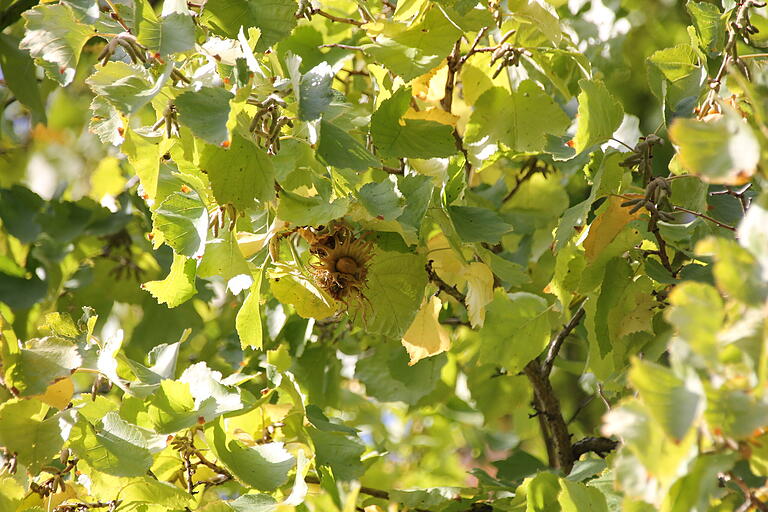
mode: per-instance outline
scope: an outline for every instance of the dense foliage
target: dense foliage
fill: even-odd
[[[768,510],[768,194],[764,193],[768,148],[768,11],[756,0],[258,0],[0,0],[0,59],[3,109],[0,132],[0,511],[108,512],[429,511]]]

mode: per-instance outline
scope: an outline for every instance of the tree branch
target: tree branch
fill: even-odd
[[[542,370],[544,377],[548,377],[551,372],[554,361],[557,356],[562,345],[568,336],[576,327],[584,316],[585,312],[583,304],[582,304],[571,319],[557,335],[552,340],[549,345],[546,358],[542,366]]]
[[[317,14],[328,19],[332,21],[354,25],[359,27],[365,24],[365,22],[356,20],[352,18],[340,17],[331,14],[319,9],[312,10],[312,14]]]
[[[619,442],[605,437],[586,437],[573,444],[572,451],[574,460],[578,460],[580,456],[586,453],[593,452],[603,458],[610,452],[614,450],[618,446]]]
[[[435,260],[429,260],[425,267],[429,280],[438,286],[439,291],[444,292],[452,297],[462,304],[465,304],[466,298],[456,287],[448,284],[441,278],[437,275],[432,266]]]
[[[559,400],[555,394],[548,377],[544,375],[542,367],[537,358],[526,365],[523,371],[528,378],[534,390],[534,403],[539,410],[542,424],[546,424],[546,429],[541,429],[547,440],[547,432],[551,440],[546,445],[550,463],[553,467],[561,469],[566,474],[570,473],[574,462],[573,452],[567,427],[560,408]]]

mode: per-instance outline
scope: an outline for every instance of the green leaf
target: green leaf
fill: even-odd
[[[229,505],[237,512],[272,512],[277,509],[278,504],[274,498],[269,495],[263,494],[245,494],[230,502]]]
[[[260,291],[262,279],[262,272],[257,272],[247,297],[237,314],[236,319],[236,328],[240,341],[241,347],[243,350],[247,347],[259,350],[262,349],[263,343],[262,324],[260,308],[260,302],[261,298]]]
[[[671,370],[657,364],[638,359],[634,359],[628,375],[629,380],[633,387],[639,391],[642,402],[646,405],[651,416],[659,423],[666,433],[675,443],[682,440],[690,430],[694,423],[702,414],[705,406],[704,401],[703,390],[695,389],[701,385],[695,377],[688,378],[688,383],[674,375]]]
[[[212,146],[205,146],[201,155],[200,162],[201,167],[207,171],[215,199],[220,205],[231,204],[238,210],[242,211],[255,206],[255,201],[266,202],[275,198],[274,185],[275,174],[272,162],[263,150],[259,148],[251,141],[242,137],[238,134],[234,134],[231,145],[228,149]]]
[[[292,0],[218,0],[206,6],[202,18],[203,22],[211,26],[216,34],[236,40],[241,27],[246,33],[249,28],[255,27],[261,30],[261,36],[255,48],[256,52],[262,52],[289,35],[297,23],[294,15],[298,9],[297,3]]]
[[[306,197],[282,189],[277,212],[278,217],[283,220],[299,226],[317,226],[326,224],[332,220],[344,216],[349,206],[349,201],[345,198],[338,198],[332,201],[327,200],[320,196]]]
[[[757,306],[762,303],[768,296],[768,288],[762,277],[763,273],[760,265],[754,256],[735,241],[723,238],[710,237],[696,244],[696,254],[712,256],[715,261],[713,272],[719,289],[727,295],[745,303]]]
[[[500,242],[502,236],[512,230],[512,226],[508,224],[502,219],[500,215],[493,211],[485,208],[462,206],[451,206],[447,209],[457,233],[465,242],[485,242],[491,244],[496,244]]]
[[[139,42],[148,48],[159,53],[163,56],[186,51],[193,48],[195,43],[195,26],[191,16],[180,13],[172,13],[158,20],[144,24],[139,33]]]
[[[307,430],[315,447],[315,464],[330,466],[337,480],[347,481],[359,479],[365,471],[365,466],[359,459],[365,451],[365,444],[356,435],[347,433],[343,431],[322,430],[315,428],[308,428]]]
[[[366,299],[364,304],[357,306],[360,321],[367,332],[382,335],[400,340],[410,326],[421,304],[427,282],[427,276],[425,268],[426,260],[422,255],[377,250],[369,266],[367,278],[367,285],[363,292]]]
[[[581,90],[578,96],[578,124],[576,133],[573,140],[575,151],[579,153],[593,146],[607,141],[619,127],[623,119],[624,112],[620,103],[608,90],[602,81],[585,79],[578,82]]]
[[[597,512],[608,512],[608,508],[606,498],[600,490],[582,483],[576,482],[566,479],[560,479],[560,482],[562,490],[558,500],[562,508],[563,512],[580,512],[584,511]]]
[[[127,157],[134,171],[141,181],[142,188],[148,199],[154,201],[157,192],[159,176],[161,155],[159,145],[138,134],[130,128],[126,128],[125,133],[125,141],[121,146],[121,150]]]
[[[446,361],[446,354],[441,354],[421,360],[413,366],[409,366],[409,357],[406,351],[398,344],[384,342],[377,345],[374,353],[359,360],[355,368],[355,377],[365,384],[367,394],[383,402],[390,402],[401,401],[414,406],[424,397],[433,391],[440,378],[440,372]]]
[[[78,457],[86,462],[96,470],[111,475],[124,477],[139,476],[144,475],[152,464],[152,455],[147,446],[142,446],[144,440],[135,426],[131,426],[119,417],[116,412],[109,412],[105,417],[104,425],[93,425],[81,418],[72,428],[69,439],[69,446]]]
[[[20,50],[20,40],[6,34],[0,34],[0,65],[6,85],[18,101],[31,110],[33,125],[47,122],[45,108],[38,87],[34,64],[28,52]]]
[[[726,107],[723,116],[710,122],[678,118],[672,124],[669,130],[670,138],[678,147],[678,156],[680,163],[687,171],[699,175],[709,183],[738,184],[745,183],[756,170],[760,157],[760,146],[751,127],[741,119],[739,115]]]
[[[524,80],[512,94],[503,87],[494,87],[485,92],[476,102],[466,130],[465,137],[467,142],[476,142],[490,137],[490,142],[500,142],[515,152],[526,152],[541,151],[546,147],[547,135],[559,136],[564,134],[570,123],[569,118],[547,93],[531,80]]]
[[[703,283],[688,281],[675,287],[669,297],[671,305],[665,312],[665,317],[675,328],[681,338],[689,344],[694,351],[711,361],[717,360],[718,350],[718,341],[717,334],[722,326],[725,316],[723,301],[715,288]]]
[[[764,227],[768,224],[768,194],[763,193],[752,201],[749,208],[740,225],[737,232],[739,243],[753,254],[761,265],[763,280],[764,282],[768,276],[768,236]]]
[[[48,76],[63,86],[68,85],[73,81],[80,53],[83,46],[94,35],[91,28],[78,22],[75,17],[72,10],[66,3],[41,5],[27,11],[23,15],[25,22],[26,32],[20,44],[21,50],[28,50],[38,65],[44,68]]]
[[[278,266],[276,270],[270,273],[270,289],[272,293],[281,303],[293,305],[298,315],[304,318],[312,318],[323,319],[331,316],[337,311],[337,304],[317,287],[314,283],[290,270],[290,268]]]
[[[235,277],[245,275],[250,277],[250,269],[240,249],[236,239],[234,231],[225,230],[221,235],[223,237],[211,240],[206,243],[205,250],[201,263],[197,270],[197,276],[201,278],[207,278],[217,276],[224,278],[227,282]]]
[[[371,133],[375,145],[381,155],[385,157],[429,158],[450,156],[456,153],[457,149],[453,137],[453,130],[451,126],[428,120],[418,119],[409,119],[404,117],[411,101],[411,88],[401,88],[393,94],[391,98],[385,100],[373,114],[371,120]]]
[[[118,110],[123,113],[130,114],[136,111],[152,99],[149,92],[152,88],[152,78],[143,66],[128,64],[118,61],[110,61],[106,66],[98,68],[86,81],[95,94],[102,96]]]
[[[690,14],[700,41],[702,48],[711,54],[721,51],[724,45],[727,31],[725,29],[725,21],[719,8],[715,5],[706,2],[689,0],[686,4],[686,9]]]
[[[174,254],[173,262],[168,275],[164,280],[152,281],[143,284],[142,288],[146,290],[157,300],[159,304],[167,304],[169,308],[174,308],[185,302],[196,294],[195,280],[196,270],[196,260],[179,254]]]
[[[736,457],[732,452],[726,454],[715,454],[701,455],[697,457],[686,475],[675,483],[668,493],[662,510],[672,512],[684,512],[696,510],[710,510],[710,500],[718,493],[719,481],[719,476],[730,469],[734,464]]]
[[[666,106],[671,107],[672,113],[688,117],[707,77],[707,70],[702,64],[703,56],[700,51],[689,44],[682,44],[674,47],[660,50],[651,55],[647,61],[648,79],[651,90],[662,102]]]
[[[78,351],[77,346],[70,341],[56,337],[48,337],[30,340],[14,360],[14,365],[9,361],[5,361],[5,377],[8,385],[14,386],[21,396],[30,396],[44,393],[48,386],[58,380],[71,375],[72,371],[82,365],[82,358]]]
[[[123,133],[125,129],[123,121],[119,112],[104,96],[96,96],[91,103],[90,108],[92,114],[89,123],[89,131],[96,134],[102,143],[118,146],[124,141]]]
[[[205,428],[205,437],[211,450],[222,464],[240,481],[247,486],[263,491],[272,491],[284,484],[288,478],[288,473],[295,465],[295,458],[283,448],[283,443],[270,443],[252,446],[247,446],[225,431],[224,427],[225,423],[222,418]]]
[[[358,140],[331,122],[324,120],[321,122],[320,139],[317,151],[318,155],[330,165],[339,168],[345,168],[362,171],[374,167],[380,167],[380,163]]]
[[[310,121],[320,118],[321,114],[327,109],[334,97],[332,90],[332,86],[334,71],[327,62],[322,62],[303,75],[300,82],[299,118],[304,121]]]
[[[153,225],[154,230],[159,231],[163,236],[164,242],[174,249],[175,254],[193,257],[203,253],[207,236],[209,219],[207,210],[198,193],[193,189],[188,187],[181,191],[174,191],[163,200],[152,215]]]
[[[44,205],[42,198],[27,188],[20,185],[15,185],[9,189],[0,189],[0,219],[2,220],[4,229],[11,235],[17,238],[24,244],[28,244],[34,241],[42,230],[40,215]]]
[[[44,419],[49,407],[36,399],[23,400],[12,399],[0,404],[0,444],[12,453],[16,453],[18,462],[25,465],[30,472],[37,473],[42,466],[49,464],[51,460],[60,450],[64,441],[59,423],[60,415]]]
[[[148,406],[148,415],[155,430],[160,433],[172,433],[196,425],[200,415],[195,405],[194,399],[191,393],[189,384],[183,382],[165,379],[160,383],[160,387],[150,398]]]
[[[393,220],[399,217],[404,210],[403,199],[396,189],[396,184],[391,180],[387,179],[380,182],[372,182],[365,185],[359,190],[360,202],[368,211],[372,216],[382,218],[382,220]]]
[[[121,500],[130,503],[145,503],[154,506],[164,507],[166,509],[177,510],[186,508],[191,505],[194,497],[182,489],[166,482],[162,482],[148,476],[142,477],[144,478],[132,480],[120,490],[120,494]]]
[[[499,460],[492,463],[497,469],[497,478],[512,481],[517,481],[546,468],[546,465],[537,458],[522,450],[516,450],[514,453],[505,459]]]
[[[385,33],[377,37],[374,44],[363,45],[363,51],[375,60],[403,79],[406,83],[438,66],[443,59],[448,56],[461,31],[443,15],[440,9],[434,7],[427,11],[422,21],[406,30],[401,30],[399,26],[395,25],[390,28],[393,33]]]
[[[521,371],[525,365],[538,355],[548,344],[550,332],[549,307],[543,298],[526,292],[508,294],[497,289],[493,301],[486,308],[485,326],[480,330],[479,363],[493,363],[504,367],[510,375]]]
[[[229,102],[234,97],[232,93],[220,87],[202,87],[196,91],[187,91],[177,97],[174,103],[178,113],[179,123],[190,128],[194,134],[212,145],[220,145],[229,139],[229,133],[227,126],[230,110]],[[215,4],[226,3],[222,1]]]
[[[721,433],[731,439],[742,440],[752,437],[754,433],[768,424],[768,404],[763,400],[741,390],[717,389],[711,388],[706,391],[707,405],[705,413],[705,418],[711,431]]]

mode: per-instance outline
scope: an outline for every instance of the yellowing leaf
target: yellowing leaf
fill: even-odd
[[[493,301],[494,296],[493,289],[494,276],[491,270],[486,264],[479,262],[473,262],[464,268],[463,275],[467,282],[466,304],[469,315],[470,322],[473,327],[482,327],[485,319],[485,306]]]
[[[74,385],[72,379],[68,377],[66,377],[48,386],[45,393],[34,397],[46,404],[61,410],[65,409],[69,404],[72,398],[74,391]]]
[[[448,333],[438,321],[438,317],[442,304],[438,297],[434,296],[429,301],[423,304],[410,327],[404,335],[401,341],[410,357],[409,366],[413,365],[422,359],[444,352],[450,348],[450,339]]]
[[[304,318],[314,318],[323,319],[334,315],[338,307],[336,303],[309,280],[294,273],[288,265],[276,265],[276,270],[270,275],[270,288],[274,297],[284,304],[292,304],[295,308],[298,315]]]
[[[446,283],[461,288],[467,280],[463,271],[465,264],[453,250],[444,234],[440,233],[431,238],[428,242],[428,259],[432,261],[432,268]]]
[[[634,213],[630,213],[630,208],[620,206],[626,200],[622,197],[610,196],[607,201],[607,208],[600,214],[596,218],[591,225],[587,236],[583,243],[585,251],[585,255],[588,261],[594,261],[601,251],[613,241],[616,237],[629,222],[640,217],[641,211]]]
[[[250,347],[256,349],[262,349],[262,324],[260,310],[260,291],[262,279],[262,273],[260,270],[256,275],[248,295],[236,316],[236,328],[241,344],[241,348]]]
[[[455,127],[459,117],[452,114],[441,109],[435,108],[431,109],[422,111],[409,110],[404,114],[402,119],[408,119],[432,121]]]

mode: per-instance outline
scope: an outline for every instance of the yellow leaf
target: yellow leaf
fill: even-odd
[[[68,376],[48,386],[44,394],[38,395],[33,398],[37,398],[46,404],[61,410],[65,409],[69,404],[72,398],[74,391],[73,381]]]
[[[634,213],[630,213],[630,207],[622,207],[621,203],[627,199],[616,196],[610,196],[607,201],[607,208],[592,222],[587,236],[583,243],[585,251],[585,255],[588,261],[594,261],[603,249],[609,245],[629,222],[640,217],[643,210]],[[642,196],[633,194],[627,194],[628,197],[634,198]]]
[[[464,268],[463,275],[467,282],[467,291],[465,300],[470,320],[472,327],[483,327],[485,316],[485,306],[493,301],[494,296],[493,287],[494,278],[491,270],[486,264],[479,262],[473,262]]]
[[[410,327],[402,338],[402,343],[410,357],[409,365],[414,365],[420,360],[444,352],[450,348],[450,339],[448,333],[438,321],[438,315],[442,305],[439,297],[433,296],[430,301],[423,304]]]
[[[440,233],[431,238],[428,242],[428,259],[433,261],[432,268],[446,283],[461,289],[466,281],[463,270],[465,264],[453,250],[444,234]]]
[[[406,112],[402,119],[421,120],[433,121],[439,123],[455,127],[459,117],[452,114],[441,109],[433,108],[428,110],[418,111],[410,109]]]

